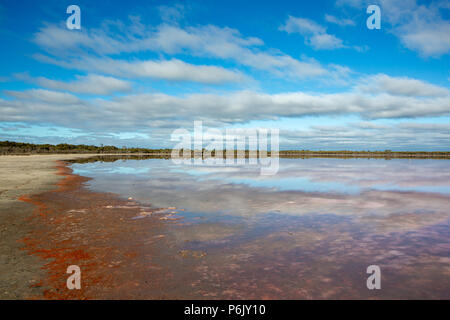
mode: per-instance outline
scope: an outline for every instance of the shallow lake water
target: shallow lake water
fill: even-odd
[[[144,206],[155,208],[171,208],[173,215],[182,219],[173,224],[168,220],[167,235],[172,247],[186,262],[176,266],[179,277],[166,291],[178,292],[181,297],[192,298],[260,299],[349,298],[450,298],[450,160],[398,159],[353,159],[312,158],[308,159],[280,159],[279,171],[274,175],[260,175],[260,168],[252,166],[216,167],[212,166],[176,165],[171,160],[157,159],[136,160],[122,159],[110,162],[75,163],[71,165],[74,173],[93,178],[86,186],[95,191],[114,193],[125,199],[131,197]],[[381,271],[381,289],[368,290],[366,283],[368,276],[367,267],[371,265],[379,266]],[[133,219],[151,219],[144,215]]]

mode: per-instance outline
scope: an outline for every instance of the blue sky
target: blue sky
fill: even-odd
[[[280,129],[280,149],[450,150],[450,78],[449,63],[450,41],[450,1],[366,1],[360,0],[314,1],[63,1],[50,1],[1,1],[0,6],[0,34],[4,49],[0,51],[0,139],[41,143],[67,143],[112,144],[119,146],[171,147],[170,134],[177,128],[193,129],[193,121],[200,120],[209,128],[267,127]],[[380,5],[381,11],[381,30],[369,30],[366,26],[368,4]],[[81,8],[81,30],[68,30],[66,8],[73,3]]]

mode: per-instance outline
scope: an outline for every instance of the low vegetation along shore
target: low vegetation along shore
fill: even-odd
[[[172,153],[172,149],[156,149],[132,147],[125,147],[119,148],[115,146],[104,146],[61,144],[56,145],[48,144],[36,144],[5,141],[0,141],[0,155],[19,155],[42,154],[104,154],[127,155],[145,155],[166,157],[170,157]],[[393,151],[389,150],[377,151],[359,151],[347,150],[333,151],[299,150],[282,150],[278,152],[280,158],[326,157],[367,157],[390,158],[431,158],[450,159],[450,151]],[[178,150],[180,155],[185,155],[190,153],[192,157],[199,157],[216,156],[216,150],[211,151],[204,149],[202,150],[183,150]],[[234,150],[234,155],[243,154],[247,157],[254,156],[249,150],[243,151]],[[226,157],[226,150],[222,152]],[[260,156],[259,152],[254,155],[259,156]],[[271,156],[270,150],[267,155]]]

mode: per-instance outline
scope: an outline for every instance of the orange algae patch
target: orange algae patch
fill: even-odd
[[[22,196],[19,200],[35,205],[34,214],[26,220],[33,225],[32,231],[22,241],[28,254],[35,255],[43,259],[43,268],[48,275],[34,287],[42,287],[42,295],[30,297],[32,299],[100,299],[123,298],[150,298],[159,296],[147,283],[157,284],[156,281],[147,281],[148,277],[156,278],[165,273],[164,268],[156,268],[145,260],[150,260],[154,249],[145,242],[155,234],[160,234],[163,223],[149,218],[137,221],[130,218],[139,215],[140,207],[126,208],[125,201],[112,195],[92,192],[82,186],[89,178],[74,175],[64,162],[58,161],[56,174],[63,176],[57,185],[57,189],[32,196]],[[70,265],[78,265],[81,270],[81,290],[69,290],[65,284],[70,274],[65,273]],[[118,209],[105,209],[106,205],[115,205]],[[144,289],[141,284],[146,284]]]

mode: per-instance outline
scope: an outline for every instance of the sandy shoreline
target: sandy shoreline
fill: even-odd
[[[19,200],[20,197],[32,195],[56,189],[58,183],[62,177],[57,174],[56,161],[90,157],[93,155],[63,154],[65,155],[42,155],[20,156],[0,156],[0,237],[1,241],[0,250],[0,299],[21,299],[34,295],[39,292],[39,286],[32,287],[43,277],[42,262],[37,257],[27,254],[23,249],[24,245],[21,241],[32,229],[31,225],[26,222],[26,218],[30,217],[34,209],[34,205]]]
[[[163,266],[173,266],[181,259],[175,249],[168,249],[164,234],[168,223],[177,223],[177,221],[166,221],[163,214],[156,214],[145,219],[135,219],[144,210],[139,203],[125,199],[118,198],[115,194],[93,192],[83,187],[88,178],[75,175],[64,160],[90,157],[94,155],[57,155],[53,156],[14,156],[0,157],[0,176],[1,188],[0,226],[2,243],[0,249],[0,299],[152,299],[181,298],[181,296],[167,296],[161,286],[161,281],[169,281],[174,272]],[[66,286],[67,275],[66,270],[69,265],[78,265],[82,271],[83,290],[68,290]],[[166,249],[160,251],[161,245]]]

